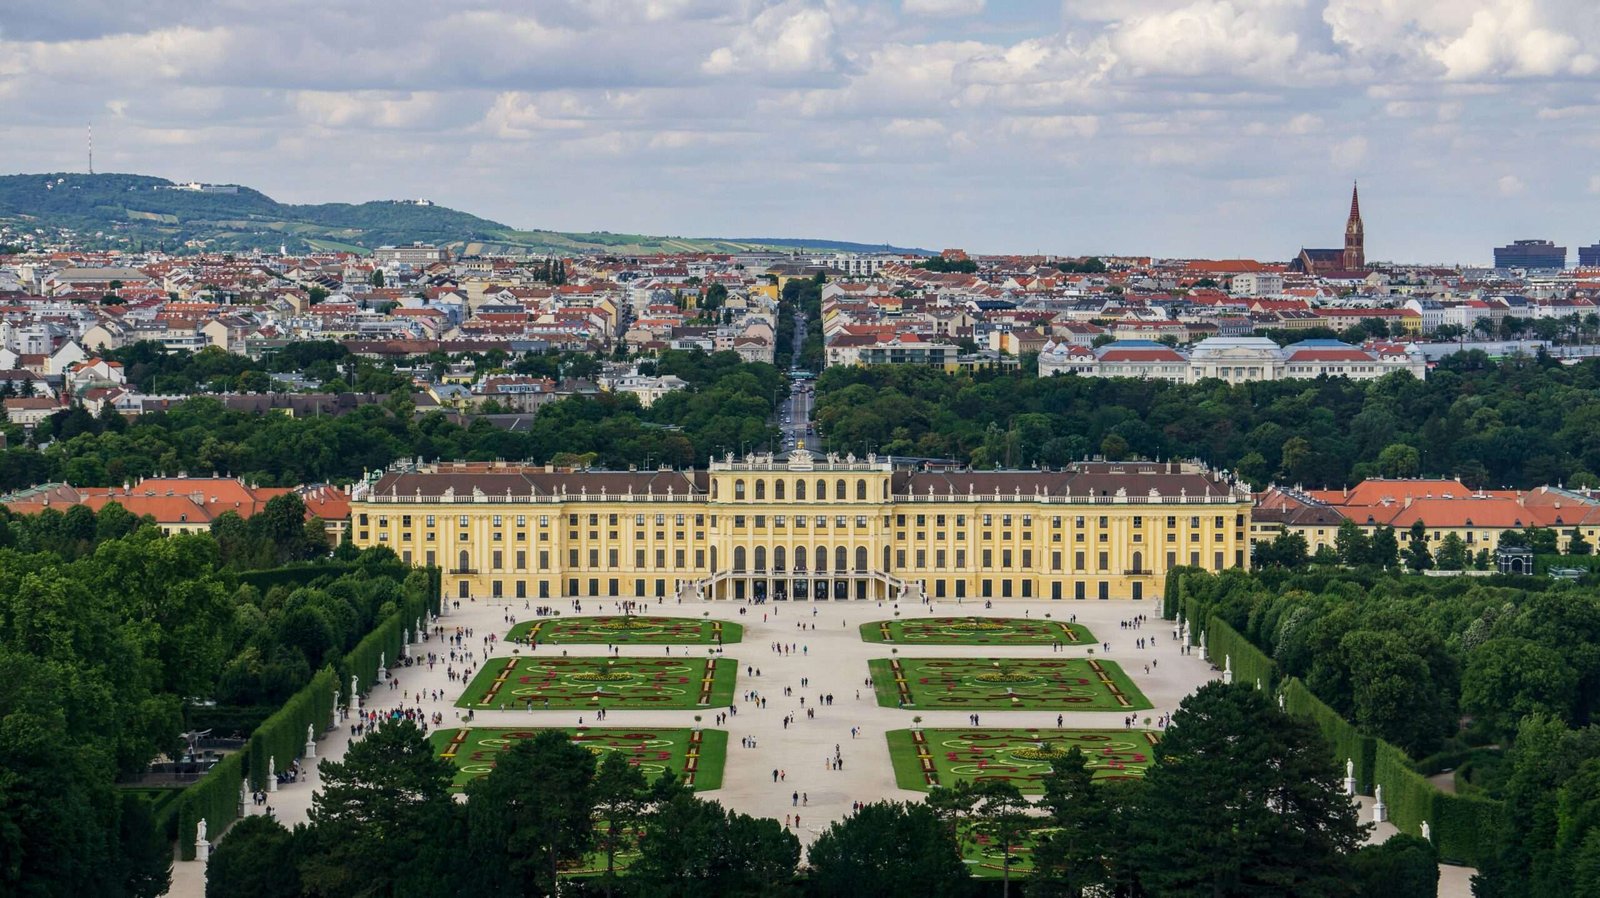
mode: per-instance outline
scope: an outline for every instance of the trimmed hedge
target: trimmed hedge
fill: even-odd
[[[1213,615],[1208,618],[1205,625],[1205,634],[1208,656],[1211,663],[1222,669],[1225,665],[1225,659],[1230,659],[1234,677],[1234,682],[1253,685],[1259,680],[1262,688],[1269,690],[1274,688],[1277,677],[1276,664],[1253,644],[1219,617]]]
[[[1374,782],[1374,771],[1377,740],[1373,737],[1362,734],[1356,728],[1318,698],[1297,678],[1289,678],[1282,683],[1286,709],[1293,713],[1310,717],[1332,747],[1341,778],[1346,760],[1353,761],[1357,792],[1371,795]]]
[[[220,836],[224,828],[238,816],[241,787],[244,781],[248,749],[225,756],[199,781],[185,790],[180,800],[177,835],[181,860],[194,860],[197,824],[200,819],[206,819],[208,827],[208,838],[213,840]]]
[[[336,671],[329,665],[320,671],[276,712],[259,726],[250,738],[250,780],[254,789],[266,788],[270,758],[276,762],[276,771],[281,773],[289,768],[293,761],[303,755],[307,728],[311,727],[313,733],[321,733],[329,728],[335,703],[334,694],[338,687]]]
[[[349,677],[353,674],[357,679],[359,691],[364,694],[376,684],[380,657],[385,665],[392,665],[400,656],[406,630],[414,628],[416,621],[427,616],[430,611],[427,597],[412,594],[406,596],[398,609],[378,625],[349,652],[345,655],[339,673],[339,684],[344,700],[348,702]]]
[[[251,585],[264,593],[276,585],[292,588],[309,585],[323,578],[335,579],[346,574],[364,572],[373,578],[386,577],[402,583],[413,568],[402,563],[362,565],[356,562],[347,563],[325,561],[253,571],[240,572],[236,574],[239,583]]]
[[[1177,566],[1170,569],[1165,578],[1162,597],[1163,601],[1163,618],[1174,621],[1179,610],[1183,608],[1187,595],[1184,585],[1184,578],[1189,574],[1202,569],[1189,566]]]
[[[1474,796],[1464,796],[1435,791],[1433,817],[1430,822],[1436,846],[1441,858],[1448,861],[1479,867],[1496,856],[1498,849],[1497,840],[1503,831],[1504,819],[1504,806],[1501,802]]]
[[[1479,867],[1496,854],[1496,838],[1501,834],[1502,803],[1488,799],[1457,795],[1440,791],[1412,766],[1410,759],[1402,750],[1383,740],[1377,740],[1375,775],[1377,784],[1382,786],[1390,820],[1399,830],[1419,836],[1422,821],[1429,822],[1433,841],[1442,860]]]
[[[387,650],[389,659],[396,658],[405,627],[414,626],[416,619],[439,609],[442,576],[438,568],[415,569],[394,565],[365,567],[372,576],[392,576],[409,588],[400,607],[363,639],[344,659],[339,669],[327,666],[254,731],[246,748],[222,758],[200,781],[185,789],[177,804],[177,835],[181,860],[194,860],[198,820],[207,820],[208,838],[215,840],[238,815],[241,790],[247,778],[264,788],[268,756],[276,759],[280,771],[303,752],[305,729],[309,723],[317,734],[326,730],[332,719],[336,688],[347,701],[349,669],[362,658],[351,659],[367,647],[371,656],[361,681],[363,691],[370,688],[375,678],[378,653]],[[263,589],[279,583],[306,583],[331,573],[335,576],[361,567],[320,565],[255,572],[241,575],[241,582],[251,582]]]

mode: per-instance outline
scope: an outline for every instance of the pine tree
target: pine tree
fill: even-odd
[[[1240,896],[1347,896],[1350,892],[1346,855],[1360,846],[1368,826],[1358,824],[1355,809],[1340,788],[1330,748],[1312,722],[1282,712],[1251,685],[1212,682],[1184,700],[1155,751],[1155,763],[1147,775],[1146,794],[1138,811],[1130,854],[1145,887],[1158,895],[1205,894]]]

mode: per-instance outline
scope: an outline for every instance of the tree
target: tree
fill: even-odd
[[[555,894],[561,863],[580,859],[593,845],[595,757],[560,730],[541,730],[533,739],[517,743],[499,756],[491,773],[470,783],[467,789],[468,844],[473,856],[482,860],[483,888],[527,896]]]
[[[1399,832],[1380,844],[1365,846],[1350,856],[1351,878],[1356,885],[1358,898],[1435,898],[1438,891],[1439,870],[1437,854],[1431,842],[1418,836]]]
[[[1256,544],[1255,551],[1257,565],[1290,568],[1304,567],[1308,561],[1308,546],[1306,538],[1302,532],[1285,529],[1279,531],[1271,542]]]
[[[158,828],[153,814],[145,797],[137,794],[124,794],[121,801],[120,830],[122,881],[126,898],[157,898],[167,892],[170,885],[173,856],[169,842]]]
[[[1082,898],[1086,890],[1107,880],[1114,826],[1113,813],[1101,789],[1093,783],[1093,776],[1080,749],[1074,745],[1064,757],[1052,761],[1050,773],[1044,779],[1041,803],[1049,813],[1050,829],[1033,851],[1035,870],[1029,884],[1029,894]]]
[[[613,894],[616,878],[615,862],[618,851],[627,846],[636,836],[637,825],[645,813],[649,792],[643,773],[620,752],[606,752],[593,782],[593,799],[597,837],[600,849],[605,853],[606,867],[602,880],[607,898]]]
[[[1591,554],[1593,548],[1578,528],[1574,527],[1570,532],[1567,550],[1568,555],[1585,556]]]
[[[1385,525],[1376,527],[1372,535],[1368,555],[1367,562],[1386,568],[1395,567],[1398,563],[1399,550],[1398,541],[1392,527]]]
[[[629,869],[628,880],[641,894],[666,898],[698,898],[705,895],[732,896],[771,895],[791,886],[800,851],[798,839],[774,820],[725,811],[718,803],[700,800],[684,790],[659,804],[646,821],[639,845],[640,856]]]
[[[300,867],[305,887],[320,894],[392,896],[431,891],[442,860],[447,859],[449,848],[439,835],[451,831],[455,805],[448,790],[455,770],[449,762],[438,757],[418,727],[408,720],[388,722],[351,746],[342,761],[323,761],[320,767],[322,789],[314,794],[308,817],[315,834],[314,849]]]
[[[1466,544],[1458,534],[1452,532],[1446,534],[1435,557],[1435,562],[1438,568],[1442,570],[1460,571],[1465,569],[1469,560]]]
[[[1520,720],[1527,715],[1544,713],[1570,720],[1577,684],[1577,674],[1559,652],[1531,640],[1517,637],[1499,637],[1482,642],[1468,657],[1461,683],[1461,709],[1479,720],[1495,732],[1508,735],[1515,732]]]
[[[1412,570],[1418,572],[1430,569],[1434,566],[1434,559],[1427,546],[1427,534],[1425,524],[1419,519],[1409,528],[1409,538],[1406,553],[1406,565]]]
[[[206,865],[206,898],[299,898],[303,890],[298,868],[300,857],[295,843],[305,843],[308,838],[298,838],[274,818],[265,816],[247,816],[235,824],[213,850]]]
[[[1144,886],[1155,894],[1336,896],[1348,894],[1346,855],[1359,847],[1368,827],[1358,823],[1355,810],[1341,789],[1329,746],[1310,720],[1282,713],[1251,685],[1206,684],[1181,703],[1155,753],[1130,850]]]
[[[1367,536],[1353,521],[1347,520],[1341,522],[1335,537],[1335,545],[1341,564],[1353,567],[1365,563],[1369,555],[1369,544]]]
[[[1015,784],[1000,779],[980,783],[976,790],[978,801],[975,812],[981,826],[989,832],[1002,848],[1002,896],[1010,897],[1011,867],[1015,861],[1012,851],[1021,844],[1023,837],[1033,829],[1035,821],[1028,813],[1030,805]]]
[[[880,802],[866,805],[854,814],[831,825],[809,848],[810,883],[819,895],[857,895],[874,898],[911,894],[945,898],[968,895],[970,888],[970,877],[954,837],[932,808],[923,803]]]
[[[699,303],[700,308],[707,311],[714,311],[720,308],[727,301],[728,291],[724,284],[716,283],[708,287]]]
[[[370,277],[370,285],[375,288],[383,288],[385,285],[385,277],[382,269],[374,269]]]
[[[1380,452],[1377,461],[1382,476],[1390,478],[1407,478],[1417,476],[1420,470],[1420,453],[1416,448],[1402,443],[1396,443],[1388,446]]]

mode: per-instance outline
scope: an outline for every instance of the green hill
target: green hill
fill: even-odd
[[[230,194],[179,189],[167,179],[139,175],[58,173],[0,176],[0,219],[24,228],[71,229],[90,247],[158,247],[178,253],[186,249],[275,251],[281,244],[292,251],[329,250],[369,251],[375,247],[417,241],[445,245],[460,253],[590,253],[641,254],[811,248],[834,251],[882,251],[892,248],[825,240],[741,240],[664,237],[603,232],[573,233],[538,230],[524,231],[443,206],[400,201],[298,205],[280,203],[243,185]]]

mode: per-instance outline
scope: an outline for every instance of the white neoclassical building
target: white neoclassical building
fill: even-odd
[[[1039,375],[1068,374],[1097,377],[1130,377],[1188,383],[1214,378],[1231,384],[1286,379],[1313,379],[1320,376],[1345,377],[1360,380],[1377,379],[1393,371],[1406,371],[1420,380],[1426,377],[1427,359],[1415,345],[1387,343],[1365,348],[1334,340],[1306,340],[1282,348],[1270,339],[1258,337],[1209,337],[1185,351],[1146,341],[1119,341],[1093,349],[1048,342],[1039,355]]]

